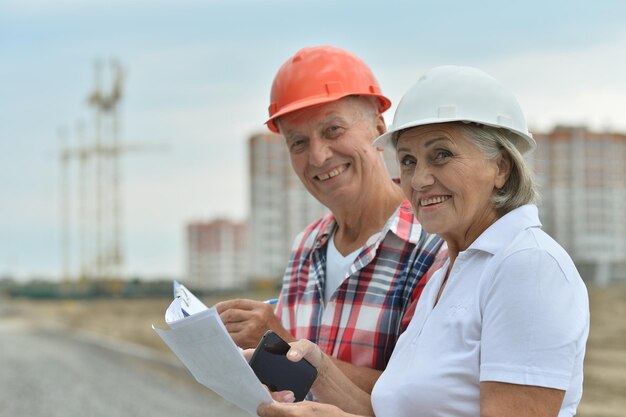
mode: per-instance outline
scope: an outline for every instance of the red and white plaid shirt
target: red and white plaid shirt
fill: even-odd
[[[296,238],[285,274],[276,313],[285,328],[297,339],[306,338],[316,343],[329,355],[353,364],[381,370],[385,368],[398,338],[410,321],[407,311],[413,312],[417,299],[428,278],[434,271],[433,264],[437,256],[436,266],[440,266],[448,251],[439,237],[424,232],[414,216],[409,202],[405,200],[387,222],[380,234],[373,236],[362,248],[351,266],[347,276],[325,306],[323,300],[326,269],[327,242],[337,226],[333,214],[321,217],[309,226]]]

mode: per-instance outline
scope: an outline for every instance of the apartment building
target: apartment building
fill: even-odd
[[[225,219],[218,219],[206,222],[199,221],[188,224],[186,228],[187,246],[187,271],[188,277],[185,283],[188,287],[207,290],[242,288],[246,286],[245,266],[246,262],[246,228],[244,224]]]
[[[551,132],[535,134],[538,146],[531,158],[541,187],[542,200],[539,204],[542,222],[546,231],[565,247],[576,263],[584,279],[602,285],[618,280],[626,280],[626,134],[610,132],[593,132],[585,127],[557,126]]]

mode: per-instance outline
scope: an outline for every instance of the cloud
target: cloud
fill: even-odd
[[[494,60],[491,65],[495,77],[499,77],[514,90],[527,114],[530,123],[544,129],[551,128],[555,123],[587,124],[594,129],[612,128],[626,131],[626,121],[623,116],[626,112],[626,61],[623,52],[626,48],[626,30],[620,36],[598,44],[574,50],[522,54],[513,58],[499,62]]]

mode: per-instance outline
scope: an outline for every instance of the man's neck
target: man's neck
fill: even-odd
[[[334,242],[337,249],[344,256],[363,246],[372,235],[382,230],[387,221],[405,198],[401,189],[390,180],[386,179],[381,186],[373,187],[359,199],[358,203],[342,210],[333,210],[338,227],[334,237]]]

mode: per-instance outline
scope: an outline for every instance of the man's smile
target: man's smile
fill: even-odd
[[[320,181],[325,181],[337,176],[338,175],[342,173],[348,168],[349,164],[345,164],[335,168],[327,172],[323,173],[317,174],[314,178]]]

